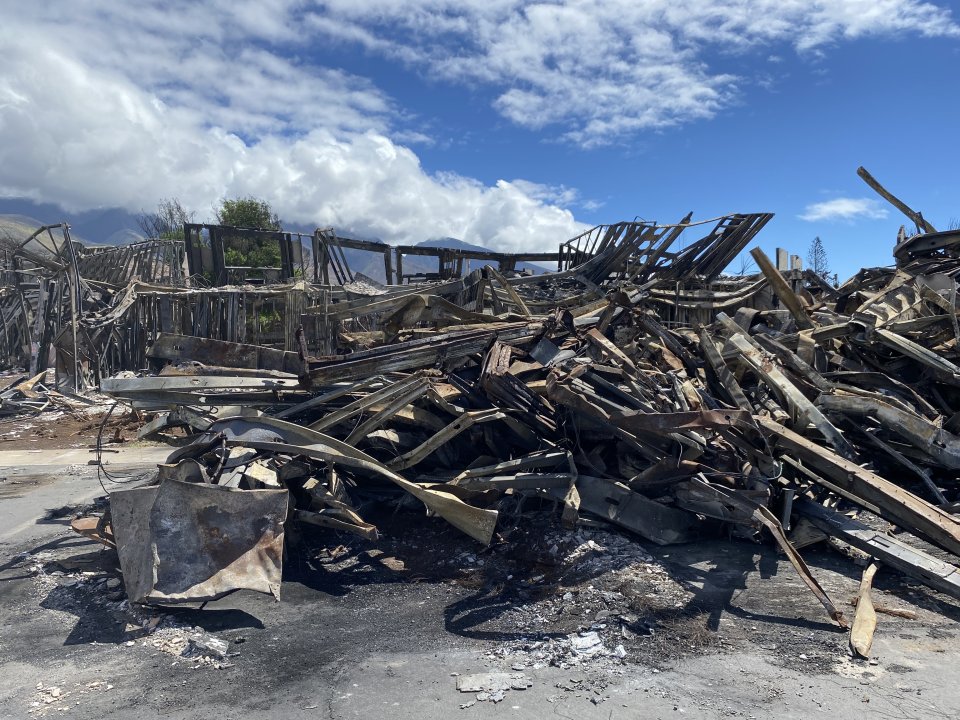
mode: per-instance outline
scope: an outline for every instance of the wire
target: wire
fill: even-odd
[[[761,477],[765,480],[769,482],[775,481],[779,479],[783,476],[783,463],[775,458],[773,458],[778,467],[778,470],[776,475],[772,477],[767,477],[760,473]]]
[[[127,484],[135,481],[139,479],[140,475],[136,474],[130,475],[113,475],[106,469],[102,460],[103,450],[103,444],[102,439],[104,430],[115,409],[120,404],[118,400],[111,406],[110,410],[106,413],[101,421],[98,431],[96,443],[96,461],[97,465],[98,479],[104,492],[110,494],[103,482],[104,477],[110,482],[117,484]]]

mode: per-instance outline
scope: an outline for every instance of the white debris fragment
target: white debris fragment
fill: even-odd
[[[577,653],[581,655],[592,656],[605,650],[602,640],[596,631],[589,631],[569,636],[571,648]]]
[[[204,656],[213,658],[221,661],[227,657],[229,646],[227,642],[209,635],[201,635],[199,636],[193,636],[188,639],[188,644],[184,655],[188,657]]]

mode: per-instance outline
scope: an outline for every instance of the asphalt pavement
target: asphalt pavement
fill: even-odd
[[[497,650],[506,642],[495,635],[469,632],[451,620],[451,608],[472,598],[472,589],[442,579],[397,577],[356,571],[347,578],[290,556],[280,603],[255,593],[237,593],[201,608],[132,611],[121,598],[116,554],[70,532],[71,513],[104,494],[87,452],[65,453],[0,453],[0,700],[0,717],[143,718],[453,718],[810,718],[954,718],[960,716],[960,670],[956,603],[891,586],[890,601],[915,602],[922,612],[916,621],[881,618],[871,661],[854,662],[842,652],[843,638],[822,627],[786,563],[772,551],[733,542],[728,563],[745,568],[717,608],[717,633],[726,639],[702,652],[573,668],[528,665],[518,672]],[[204,664],[179,657],[160,641],[174,642],[186,632],[225,640],[230,650],[222,662]],[[457,690],[458,678],[487,673],[520,675],[524,680],[497,702]],[[115,453],[110,467],[126,476],[147,475],[167,448]],[[833,572],[827,558],[821,572],[834,593],[850,592],[856,585],[856,572]],[[664,562],[695,567],[699,561],[697,546],[654,550]],[[805,612],[790,611],[800,601]]]

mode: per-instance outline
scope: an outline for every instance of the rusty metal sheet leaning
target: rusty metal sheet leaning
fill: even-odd
[[[159,485],[113,491],[110,497],[113,529],[128,597],[132,603],[177,603],[213,600],[239,589],[249,589],[279,597],[282,569],[284,526],[287,514],[288,493],[284,490],[235,490],[205,484],[168,480]]]

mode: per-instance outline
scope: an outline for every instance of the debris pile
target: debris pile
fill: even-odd
[[[717,218],[703,237],[672,253],[676,237],[697,224],[624,223],[599,227],[563,247],[568,268],[538,275],[510,277],[489,265],[464,277],[425,284],[363,287],[302,308],[295,351],[173,334],[159,334],[147,354],[162,370],[155,376],[120,376],[102,381],[103,392],[156,415],[143,434],[186,428],[193,441],[173,452],[152,485],[112,492],[110,522],[132,602],[173,602],[213,599],[242,586],[278,595],[285,531],[306,523],[375,539],[379,531],[363,513],[370,501],[416,502],[485,546],[497,539],[499,517],[554,503],[564,527],[605,522],[660,545],[725,536],[772,537],[837,626],[850,625],[797,553],[797,547],[830,535],[939,590],[960,598],[958,568],[849,516],[844,509],[869,511],[952,555],[960,555],[957,473],[960,463],[960,330],[957,299],[960,232],[901,235],[896,267],[866,269],[838,287],[753,249],[761,274],[734,282],[720,274],[771,216],[758,214]],[[336,328],[336,352],[311,355],[308,327]],[[869,617],[857,623],[856,649],[869,648]],[[590,635],[569,638],[571,653],[587,653]],[[867,576],[857,613],[870,610]]]
[[[52,372],[45,370],[32,377],[21,373],[6,373],[0,376],[0,417],[28,414],[34,414],[49,410],[59,410],[74,413],[77,409],[89,407],[94,402],[88,398],[73,393],[63,388],[57,391]]]
[[[52,396],[42,382],[47,374],[45,371],[31,378],[20,373],[8,374],[3,378],[3,388],[0,392],[0,416],[17,415],[23,413],[38,413],[48,408],[51,402],[51,397],[62,397],[54,390]]]

